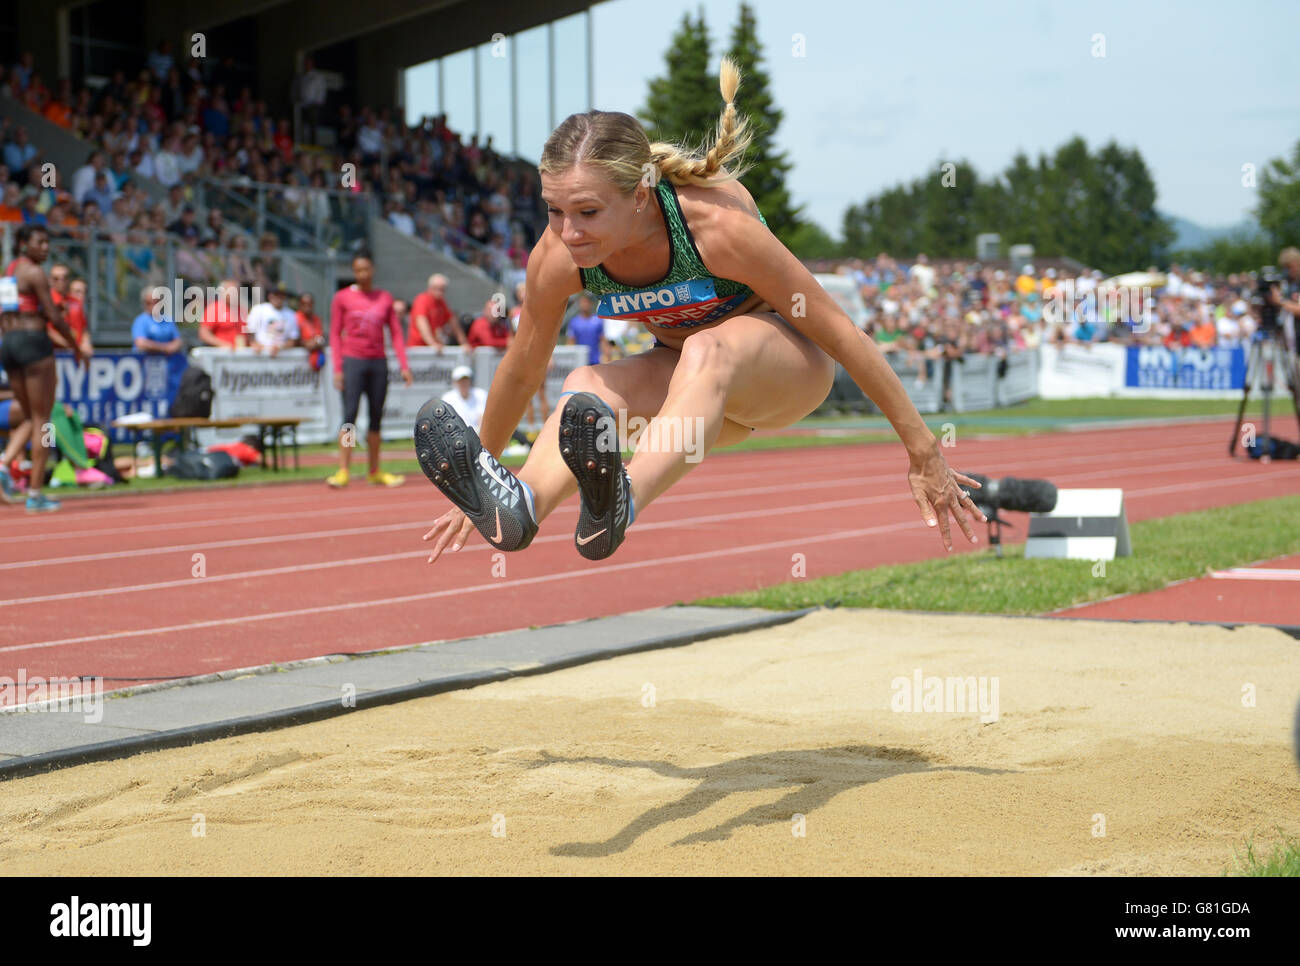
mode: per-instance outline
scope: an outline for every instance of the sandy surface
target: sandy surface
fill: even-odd
[[[1300,779],[1290,744],[1291,716],[1300,692],[1300,644],[1275,630],[908,615],[840,610],[818,612],[790,625],[419,700],[291,729],[86,766],[0,784],[0,873],[613,874],[1218,874],[1250,835],[1300,834]],[[998,714],[890,710],[918,667],[923,676],[997,678]],[[1254,707],[1242,706],[1245,685],[1254,685]]]

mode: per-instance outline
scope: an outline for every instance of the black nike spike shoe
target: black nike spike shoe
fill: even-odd
[[[476,432],[465,424],[453,406],[434,397],[419,410],[415,426],[414,439],[418,461],[426,477],[455,505],[464,512],[489,544],[503,551],[522,550],[530,544],[538,529],[530,499],[523,484],[482,446]]]
[[[569,396],[561,412],[559,439],[562,459],[578,481],[581,500],[581,509],[575,533],[575,543],[580,554],[589,559],[598,560],[610,557],[623,541],[632,510],[631,484],[623,465],[615,418],[610,409],[596,395],[580,392]]]

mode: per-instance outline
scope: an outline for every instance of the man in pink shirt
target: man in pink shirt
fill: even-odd
[[[388,383],[388,373],[384,328],[389,328],[404,382],[409,387],[412,383],[403,335],[394,308],[394,299],[389,292],[373,288],[373,263],[368,255],[359,254],[351,261],[356,283],[335,293],[331,307],[330,342],[335,389],[343,393],[343,424],[339,438],[339,471],[327,479],[328,486],[340,488],[349,483],[351,448],[354,443],[356,419],[362,393],[367,397],[369,419],[368,440],[368,480],[375,485],[400,486],[405,481],[403,476],[380,471],[381,424]]]

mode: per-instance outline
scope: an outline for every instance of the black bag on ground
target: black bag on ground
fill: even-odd
[[[173,417],[191,417],[210,418],[212,409],[213,392],[211,379],[208,373],[197,367],[191,365],[182,375],[175,400],[168,414]]]
[[[227,453],[218,451],[207,453],[186,450],[178,455],[170,473],[180,479],[203,480],[214,480],[233,477],[238,475],[240,467],[237,461]]]
[[[1300,445],[1287,440],[1276,437],[1259,437],[1247,449],[1248,456],[1252,459],[1260,459],[1265,456],[1275,460],[1295,460],[1300,459]]]

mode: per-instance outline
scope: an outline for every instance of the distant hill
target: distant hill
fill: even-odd
[[[1162,216],[1166,218],[1175,230],[1176,236],[1172,246],[1172,250],[1189,250],[1199,248],[1219,238],[1234,235],[1256,235],[1260,233],[1257,223],[1251,219],[1245,219],[1233,225],[1208,228],[1186,219],[1162,212]]]

